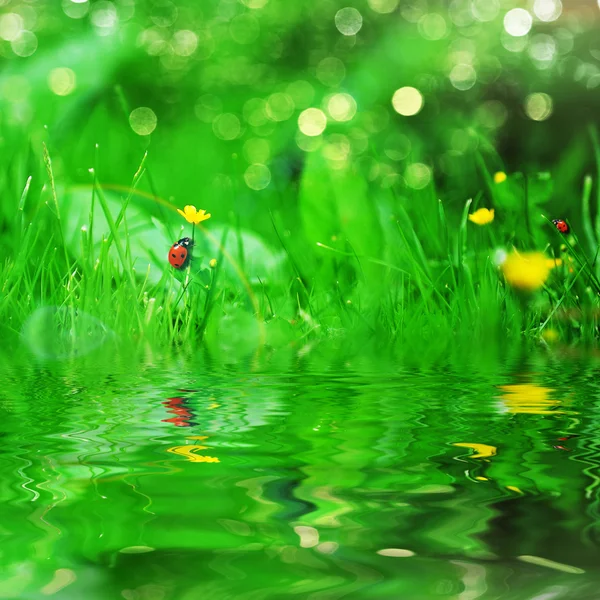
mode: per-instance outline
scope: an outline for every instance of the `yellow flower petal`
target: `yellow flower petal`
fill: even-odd
[[[533,291],[541,287],[545,282],[549,274],[550,268],[548,264],[548,260],[543,253],[537,252],[520,253],[516,252],[511,252],[501,266],[506,281],[512,286],[516,288],[528,291]]]
[[[561,266],[563,262],[562,259],[558,258],[555,259],[553,258],[549,259],[547,259],[547,264],[550,269]]]
[[[489,223],[494,220],[494,209],[481,208],[476,211],[468,216],[468,219],[472,222],[478,225],[484,225]]]
[[[189,223],[198,224],[203,221],[208,219],[212,216],[204,210],[198,211],[195,206],[191,205],[186,205],[183,210],[177,209],[178,211]]]
[[[495,173],[493,178],[495,183],[498,184],[502,183],[507,180],[507,174],[501,171]]]

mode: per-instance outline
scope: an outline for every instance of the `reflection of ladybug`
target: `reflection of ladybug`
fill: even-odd
[[[568,225],[564,220],[560,219],[556,219],[552,221],[555,226],[558,230],[560,232],[564,234],[570,233],[569,232],[569,227]]]
[[[191,247],[193,243],[190,237],[186,237],[181,239],[170,248],[168,258],[170,264],[177,269],[181,269],[185,267],[191,257]]]

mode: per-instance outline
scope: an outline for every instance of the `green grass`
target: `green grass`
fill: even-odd
[[[564,61],[584,54],[594,31],[582,27],[571,50],[562,48],[553,63],[535,66],[527,52],[507,48],[501,13],[469,28],[469,43],[444,6],[437,9],[447,27],[428,34],[413,11],[400,7],[393,14],[359,6],[364,23],[356,38],[341,35],[333,25],[338,4],[299,2],[285,12],[274,1],[255,11],[240,3],[206,2],[201,15],[196,4],[183,0],[163,14],[140,4],[133,13],[119,12],[114,31],[103,30],[104,14],[83,15],[52,6],[37,28],[38,48],[31,56],[20,56],[3,40],[0,79],[0,231],[1,265],[0,322],[7,338],[49,348],[57,337],[65,347],[91,347],[85,328],[152,346],[210,348],[223,354],[252,354],[256,349],[290,347],[301,353],[326,340],[348,347],[393,347],[406,356],[440,356],[457,347],[477,348],[555,336],[557,344],[595,344],[598,336],[600,209],[600,150],[593,115],[585,110],[598,95],[587,73],[574,83]],[[526,295],[508,288],[494,261],[497,249],[538,250],[566,260],[538,291]],[[213,214],[196,233],[191,269],[176,273],[165,259],[171,243],[192,231],[174,209],[191,203]],[[306,107],[328,109],[331,94],[351,94],[358,108],[348,122],[329,117],[324,134],[310,139],[298,131],[298,117]],[[425,101],[419,114],[407,118],[394,112],[390,101],[396,88],[416,85]],[[479,78],[468,91],[453,88],[447,65],[459,56],[472,59]],[[542,122],[531,120],[523,110],[529,93],[543,90],[554,98],[554,115]],[[130,122],[133,108],[151,107],[158,121],[150,136]],[[74,87],[64,94],[50,91],[53,69],[72,69]],[[470,222],[467,215],[480,207],[495,208],[496,221],[482,228]],[[254,185],[247,175],[254,162],[268,168],[270,183]],[[551,223],[552,218],[568,218],[573,234],[563,239]],[[176,44],[181,29],[198,47],[188,54]],[[541,28],[554,36],[554,25],[535,22],[532,37]],[[294,108],[278,114],[273,98]],[[495,184],[493,173],[506,170],[507,181]],[[219,130],[221,115],[226,114],[231,130]],[[588,18],[573,13],[572,22]]]
[[[373,198],[354,173],[326,173],[318,167],[304,172],[299,197],[308,199],[301,228],[289,229],[290,216],[277,209],[271,212],[272,232],[280,247],[263,247],[238,227],[209,220],[196,230],[196,247],[190,268],[178,273],[167,264],[166,253],[180,226],[191,235],[191,226],[184,222],[169,203],[139,195],[147,183],[146,154],[126,190],[114,192],[92,171],[87,188],[74,188],[55,178],[51,154],[44,149],[39,170],[47,179],[34,190],[28,177],[23,182],[23,191],[4,205],[14,209],[3,236],[11,240],[1,270],[0,320],[8,334],[21,335],[31,345],[53,346],[48,337],[68,336],[75,351],[85,351],[85,330],[91,317],[120,339],[162,346],[198,346],[203,343],[224,353],[250,354],[258,348],[302,347],[329,339],[357,346],[394,346],[403,352],[441,356],[452,346],[498,345],[523,338],[538,339],[544,330],[554,329],[562,343],[592,343],[596,341],[600,289],[594,255],[587,259],[575,232],[563,238],[539,212],[536,196],[529,196],[530,224],[516,233],[509,224],[517,222],[507,207],[524,205],[503,188],[518,190],[523,176],[516,172],[505,183],[491,185],[488,172],[482,173],[489,194],[480,196],[478,205],[496,206],[496,221],[481,227],[467,221],[475,203],[470,200],[448,219],[445,203],[431,186],[405,197],[386,190]],[[545,249],[548,256],[573,256],[573,273],[566,262],[552,273],[543,289],[529,294],[509,289],[493,260],[496,248]],[[592,177],[585,178],[581,202],[586,245],[597,252],[598,245],[590,203]],[[60,307],[49,322],[22,330],[36,308]],[[166,221],[148,213],[158,203]],[[283,190],[283,203],[292,201],[294,190]],[[211,258],[217,258],[217,268],[207,266]]]

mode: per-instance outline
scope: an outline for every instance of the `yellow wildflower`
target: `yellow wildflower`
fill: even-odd
[[[506,259],[501,266],[506,281],[512,286],[521,290],[532,291],[541,287],[545,282],[549,274],[550,268],[548,260],[542,252],[535,252],[519,253],[515,251],[508,255]]]
[[[557,331],[553,329],[549,328],[544,330],[541,335],[542,339],[548,343],[553,343],[557,341],[559,337],[559,335]]]
[[[217,265],[217,259],[214,258],[210,260],[209,265],[211,268],[215,268]]]
[[[500,171],[495,173],[493,178],[495,183],[498,184],[502,183],[507,180],[507,176],[505,172]]]
[[[476,211],[468,216],[468,219],[472,222],[478,225],[484,225],[489,223],[494,220],[494,209],[481,208]]]
[[[197,210],[195,206],[191,205],[185,205],[183,212],[181,209],[177,209],[178,211],[189,223],[198,224],[205,220],[209,219],[211,216],[210,212],[207,214],[205,210]]]

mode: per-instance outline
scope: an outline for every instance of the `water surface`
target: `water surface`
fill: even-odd
[[[191,360],[147,360],[135,366],[123,358],[116,364],[4,362],[0,370],[1,395],[0,514],[0,598],[33,598],[159,600],[292,598],[513,599],[595,598],[600,587],[598,441],[599,405],[598,367],[559,363],[547,358],[479,371],[475,368],[404,369],[394,364],[347,362],[317,369],[292,362],[278,372],[258,366],[227,368]]]

